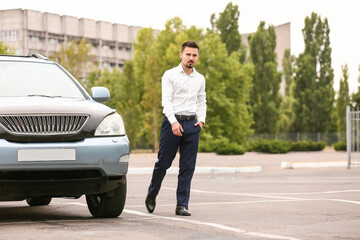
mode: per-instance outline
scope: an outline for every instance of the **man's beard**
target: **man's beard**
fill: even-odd
[[[192,65],[184,64],[185,66],[186,67],[190,69],[192,69],[194,67],[194,63],[192,62],[191,61]]]

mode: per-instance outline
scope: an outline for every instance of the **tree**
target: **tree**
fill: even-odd
[[[123,116],[127,134],[130,140],[131,144],[131,149],[138,148],[142,148],[147,147],[147,144],[143,144],[142,137],[145,134],[141,134],[145,131],[144,124],[144,118],[145,118],[143,109],[140,103],[141,101],[141,94],[143,90],[143,87],[139,81],[134,76],[134,61],[130,60],[125,63],[123,70],[123,79],[121,91],[119,93],[121,99],[118,103],[117,108]]]
[[[0,41],[0,54],[15,54],[15,50],[7,45],[5,42]]]
[[[80,81],[85,88],[89,88],[88,83],[86,79],[87,74],[93,69],[92,61],[94,57],[90,53],[92,46],[91,44],[87,42],[85,38],[83,38],[79,41],[77,40],[73,40],[69,42],[62,43],[59,53],[58,51],[55,56],[51,56],[51,58],[55,59],[76,78]]]
[[[290,94],[290,88],[292,84],[293,80],[294,68],[294,59],[296,59],[292,56],[291,55],[290,49],[286,49],[284,53],[282,64],[283,68],[283,74],[285,81],[285,96],[289,96]]]
[[[325,132],[330,131],[333,125],[334,99],[333,78],[334,74],[331,65],[331,51],[329,35],[330,31],[327,19],[322,20],[316,13],[312,13],[311,17],[306,17],[304,30],[302,30],[304,38],[305,46],[304,52],[300,54],[296,62],[297,69],[295,78],[294,99],[295,97],[294,108],[295,116],[292,128],[294,132]]]
[[[239,144],[245,144],[247,135],[252,132],[250,128],[252,117],[249,105],[249,94],[251,87],[251,82],[254,71],[252,64],[243,64],[239,62],[240,52],[234,52],[228,57],[225,44],[222,43],[219,35],[214,33],[208,33],[204,35],[202,30],[194,27],[186,28],[180,19],[176,17],[166,22],[165,29],[156,34],[151,28],[140,30],[134,43],[134,56],[132,60],[125,63],[123,72],[117,71],[110,72],[106,71],[93,71],[88,78],[89,83],[108,87],[115,101],[109,101],[108,105],[118,110],[123,117],[132,148],[152,146],[155,152],[158,147],[159,132],[162,118],[161,95],[161,77],[166,70],[179,65],[179,57],[180,47],[182,43],[190,39],[198,42],[200,46],[200,60],[195,68],[205,76],[207,84],[208,110],[206,125],[206,131],[202,135],[202,139],[227,139]]]
[[[137,79],[141,78],[143,83],[143,93],[141,99],[141,105],[145,114],[143,123],[145,130],[146,138],[152,145],[154,151],[157,151],[158,147],[160,125],[163,117],[161,103],[161,77],[166,70],[176,66],[179,64],[179,57],[180,47],[182,43],[191,39],[197,41],[201,39],[201,30],[193,27],[187,30],[180,18],[176,17],[166,22],[165,26],[165,30],[161,31],[155,38],[155,33],[150,29],[139,32],[139,36],[134,45],[135,52],[134,65]]]
[[[111,97],[109,101],[105,103],[107,104],[106,105],[114,109],[118,109],[117,106],[118,103],[121,99],[120,95],[117,93],[121,92],[122,85],[123,79],[123,74],[118,70],[120,69],[114,69],[111,73],[109,70],[105,69],[103,70],[97,70],[93,71],[88,75],[87,79],[89,86],[102,86],[108,88]]]
[[[340,80],[340,86],[338,96],[336,103],[337,121],[337,126],[338,132],[342,133],[346,133],[346,108],[350,103],[349,89],[348,80],[349,75],[348,72],[348,66],[345,64],[342,68],[342,77]],[[344,137],[343,135],[340,136]],[[346,139],[341,139],[344,140]]]
[[[354,108],[356,109],[360,109],[360,86],[359,84],[357,93],[353,93],[351,97],[351,102]],[[360,64],[358,67],[359,73],[358,82],[360,85]]]
[[[146,69],[144,89],[145,89],[145,93],[142,102],[143,109],[145,110],[145,120],[144,125],[148,130],[148,134],[152,140],[153,144],[153,150],[157,151],[159,147],[159,138],[160,136],[159,131],[160,123],[162,119],[161,96],[161,80],[160,82],[162,72],[158,62],[160,62],[160,57],[156,49],[156,43],[152,47],[149,57],[147,60],[145,68]]]
[[[239,58],[242,63],[245,61],[246,55],[246,46],[241,43],[241,36],[239,32],[239,26],[238,22],[239,22],[240,13],[237,5],[233,5],[231,1],[227,5],[224,11],[220,13],[218,18],[216,19],[215,13],[211,15],[210,21],[212,26],[212,30],[211,31],[216,33],[220,35],[222,42],[226,45],[226,49],[229,56],[234,52],[237,51],[241,52],[240,58]]]
[[[252,64],[242,64],[238,61],[239,53],[235,52],[231,55],[227,57],[226,46],[222,43],[218,34],[212,33],[208,33],[200,44],[201,48],[200,53],[200,58],[196,69],[205,76],[206,80],[207,106],[207,116],[205,128],[205,132],[201,135],[202,141],[214,139],[227,139],[239,144],[245,144],[247,135],[253,132],[250,128],[252,121],[252,117],[249,106],[249,94],[251,87],[251,82],[254,70]]]
[[[136,81],[140,91],[139,98],[142,112],[142,125],[144,129],[143,133],[148,142],[152,144],[153,151],[158,151],[159,132],[161,113],[161,94],[160,96],[161,64],[162,60],[160,57],[157,45],[155,43],[156,40],[154,31],[150,28],[146,28],[139,31],[136,41],[134,43],[134,65],[135,81]]]
[[[294,63],[295,57],[291,56],[290,49],[286,49],[284,53],[283,62],[282,60],[283,72],[283,78],[285,82],[285,93],[283,98],[282,99],[280,107],[280,117],[279,132],[283,133],[287,133],[290,129],[293,118],[293,108],[292,110],[294,100],[292,90],[294,83],[293,85],[294,71]]]
[[[281,73],[277,72],[277,66],[275,49],[276,45],[276,34],[273,26],[269,26],[269,28],[265,30],[265,22],[260,22],[257,32],[249,36],[250,56],[255,68],[255,75],[254,75],[250,101],[252,107],[254,119],[254,123],[253,127],[256,133],[277,133],[279,120],[279,110],[281,99],[279,92],[281,77]]]

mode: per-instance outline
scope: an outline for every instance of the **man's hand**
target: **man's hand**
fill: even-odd
[[[172,130],[173,134],[178,136],[182,136],[182,132],[184,132],[183,128],[182,127],[179,123],[180,122],[174,122],[172,125]]]
[[[195,123],[194,126],[196,126],[200,125],[201,129],[202,129],[202,128],[204,124],[204,123],[200,121],[200,122]]]

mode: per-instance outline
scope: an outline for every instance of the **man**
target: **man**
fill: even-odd
[[[199,58],[199,47],[196,42],[188,41],[183,44],[181,48],[180,57],[181,62],[179,66],[173,68],[165,72],[162,78],[162,102],[164,117],[161,128],[158,160],[155,164],[151,181],[145,203],[148,212],[152,213],[156,205],[156,197],[158,194],[167,169],[171,166],[172,162],[176,155],[178,148],[180,153],[178,183],[176,195],[177,199],[175,214],[182,216],[190,216],[191,214],[188,209],[191,181],[195,168],[200,133],[201,129],[205,123],[206,113],[206,104],[205,81],[204,76],[197,72],[194,67]]]

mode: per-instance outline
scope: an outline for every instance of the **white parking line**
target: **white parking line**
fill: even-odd
[[[198,167],[195,169],[195,173],[198,174],[217,174],[238,173],[258,173],[262,171],[262,167],[258,165],[257,166],[253,166],[233,167]],[[135,168],[132,167],[128,169],[128,174],[152,174],[153,172],[153,168]],[[172,167],[167,170],[167,174],[178,174],[179,172],[179,168],[177,167]]]
[[[286,202],[303,201],[307,201],[307,199],[303,200],[287,200],[283,199],[285,200],[263,200],[245,201],[226,202],[215,202],[197,203],[191,203],[191,206],[213,205],[229,205],[240,204],[259,203],[265,203],[282,202]],[[143,204],[141,205],[127,205],[128,208],[136,208],[140,207],[143,208],[146,206]],[[165,207],[174,206],[174,204],[157,204],[158,207]]]
[[[355,201],[340,199],[319,199],[320,200],[325,200],[330,201],[341,202],[355,204],[360,205],[360,202],[359,201]],[[317,199],[313,199],[313,200],[317,200]]]
[[[229,192],[225,192],[207,191],[201,190],[191,189],[191,192],[202,193],[210,194],[214,194],[218,195],[221,194],[225,195],[242,196],[250,196],[254,197],[271,198],[281,199],[292,200],[305,200],[301,198],[286,197],[280,196],[275,196],[259,194],[240,193]],[[172,190],[176,190],[175,188],[163,187],[165,189]]]
[[[225,192],[207,191],[201,190],[191,189],[191,192],[209,194],[221,195],[244,196],[248,196],[265,198],[269,198],[282,199],[280,200],[264,200],[256,201],[225,202],[221,202],[199,203],[194,203],[190,205],[221,205],[238,204],[261,203],[281,202],[298,201],[329,201],[347,203],[353,204],[360,205],[360,201],[356,201],[343,199],[339,199],[317,198],[297,198],[281,196],[277,196],[265,194],[251,194],[243,193]],[[341,190],[337,191],[331,191],[299,193],[279,193],[277,194],[285,195],[289,194],[290,195],[311,195],[311,194],[315,195],[326,194],[343,193],[356,192],[360,192],[360,190]],[[175,188],[163,187],[165,189],[172,190],[176,190]]]
[[[248,235],[265,238],[269,239],[290,240],[300,240],[300,239],[289,237],[277,235],[269,234],[254,232],[248,232],[242,229],[230,227],[220,224],[206,222],[188,219],[180,218],[168,217],[160,216],[153,214],[149,214],[141,212],[130,210],[125,209],[124,212],[131,214],[142,216],[150,217],[153,218],[169,220],[174,221],[179,221],[193,224],[202,225],[223,230],[241,234]]]
[[[356,201],[341,199],[331,198],[327,199],[319,198],[298,198],[283,196],[286,195],[318,195],[327,194],[350,193],[355,193],[360,192],[360,190],[340,190],[316,192],[310,192],[280,193],[268,193],[256,194],[244,193],[228,192],[206,191],[202,190],[192,189],[191,191],[195,193],[210,194],[223,195],[242,196],[246,196],[266,198],[271,198],[266,200],[251,200],[247,201],[225,202],[196,203],[190,204],[195,206],[198,205],[219,205],[240,204],[263,203],[283,202],[304,201],[330,201],[346,203],[360,205],[360,201]],[[225,225],[214,223],[195,220],[189,219],[189,218],[160,216],[155,214],[150,214],[134,210],[124,209],[124,212],[130,214],[149,218],[166,220],[175,221],[199,225],[205,226],[230,232],[234,233],[267,239],[292,240],[301,240],[296,238],[271,234],[255,232],[249,232],[243,229],[231,227]],[[87,204],[83,203],[75,202],[66,202],[60,204],[73,205],[87,207]],[[136,207],[144,207],[144,205],[134,205],[130,206],[127,206],[127,208]],[[162,187],[169,190],[175,190],[175,188]],[[171,206],[169,205],[157,205],[160,206]]]
[[[305,198],[299,198],[285,197],[277,196],[262,194],[244,194],[240,193],[220,192],[211,191],[197,190],[193,189],[190,191],[195,192],[201,193],[214,194],[218,195],[220,194],[238,196],[250,196],[266,198],[272,198],[288,200],[299,201],[331,201],[348,203],[360,205],[360,201],[355,201],[342,199],[338,199],[314,198],[315,199],[309,198],[311,199]],[[316,195],[319,194],[330,194],[337,193],[356,192],[360,192],[360,190],[343,190],[339,191],[331,191],[319,192],[307,193],[303,193],[304,195],[307,194],[307,195],[312,194]],[[288,193],[289,194],[296,194],[301,195],[301,193]],[[168,188],[164,187],[167,189],[176,189],[174,188]],[[287,193],[281,193],[282,195],[286,195]]]
[[[360,190],[336,190],[338,191],[333,190],[335,191],[331,191],[315,192],[298,192],[280,193],[262,193],[265,195],[275,195],[273,194],[280,195],[310,195],[327,194],[345,193],[351,193],[360,192]]]
[[[260,237],[268,239],[291,240],[302,240],[296,238],[277,235],[263,233],[253,232],[248,232],[245,230],[237,228],[226,226],[221,224],[206,222],[195,220],[187,219],[179,217],[169,217],[161,216],[154,214],[150,214],[142,212],[132,210],[124,209],[123,212],[139,216],[152,218],[157,219],[161,219],[189,223],[193,224],[206,226],[218,229],[236,233],[241,234],[253,236]],[[86,207],[87,205],[83,203],[73,202],[69,202],[67,203],[63,203],[61,204],[73,205],[82,206]]]

